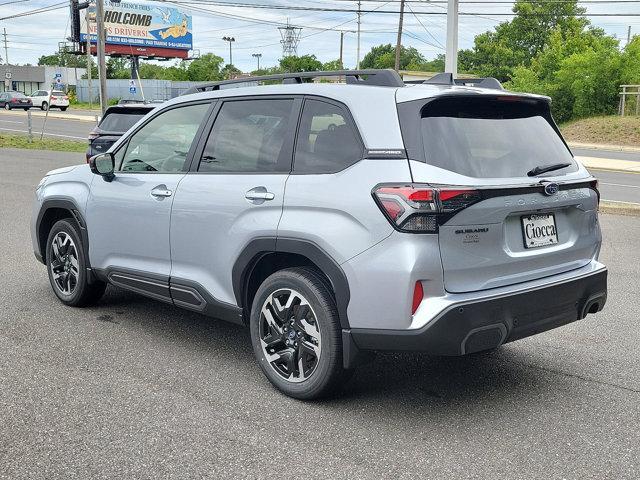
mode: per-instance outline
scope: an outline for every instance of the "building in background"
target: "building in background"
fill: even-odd
[[[86,69],[82,68],[47,66],[28,66],[0,65],[0,84],[0,92],[12,90],[18,91],[28,95],[39,90],[48,90],[53,84],[56,89],[68,90],[68,87],[75,87],[82,76],[86,74]]]

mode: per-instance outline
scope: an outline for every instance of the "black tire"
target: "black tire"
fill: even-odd
[[[49,106],[47,102],[42,102],[41,106],[41,110],[45,111],[48,110]]]
[[[11,106],[7,103],[6,102],[4,106],[5,110],[11,110]]]
[[[27,111],[31,108],[28,107],[25,107],[24,110]]]
[[[343,368],[341,328],[335,302],[327,284],[319,273],[313,269],[305,267],[297,267],[278,271],[267,278],[258,288],[251,308],[250,325],[252,346],[259,365],[270,382],[283,393],[294,398],[308,400],[324,397],[335,392],[346,378],[347,374]],[[320,353],[308,377],[295,382],[288,380],[282,372],[278,372],[267,358],[265,349],[262,344],[261,323],[265,322],[261,312],[263,307],[272,294],[288,290],[291,290],[302,295],[312,310],[307,316],[318,331],[320,342],[315,345],[321,346]],[[294,311],[287,310],[282,316],[286,319],[297,315]],[[282,339],[287,338],[286,334],[282,332]],[[283,351],[288,348],[282,342]],[[284,321],[284,330],[288,326]],[[276,334],[268,338],[277,338]],[[298,331],[298,336],[303,332]]]
[[[63,112],[67,110],[67,107],[60,107],[60,110]]]
[[[63,219],[55,223],[49,233],[46,246],[46,262],[48,274],[52,289],[61,302],[68,306],[81,307],[92,305],[98,301],[104,293],[106,287],[106,283],[96,280],[92,284],[88,284],[87,261],[77,225],[73,219]],[[66,247],[60,248],[60,240],[69,236],[71,243],[66,243]],[[68,293],[62,290],[68,286]],[[75,266],[73,260],[74,254],[76,259]],[[56,245],[54,248],[54,240],[56,240]],[[70,282],[65,282],[68,277]],[[64,288],[59,284],[64,283]],[[54,249],[58,251],[57,255]]]

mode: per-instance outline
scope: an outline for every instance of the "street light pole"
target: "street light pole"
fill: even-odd
[[[235,42],[235,38],[233,37],[224,36],[222,39],[225,41],[229,42],[229,64],[232,65],[233,65],[232,58],[232,43]]]
[[[453,73],[454,79],[457,75],[457,62],[458,40],[458,12],[459,0],[448,0],[447,17],[447,31],[446,42],[445,65],[445,72]]]
[[[105,42],[104,11],[104,5],[103,0],[96,0],[96,15],[97,37],[97,59],[100,84],[100,101],[102,114],[104,115],[108,101],[107,95],[105,53]]]
[[[262,54],[260,53],[253,53],[252,56],[253,57],[257,59],[257,70],[260,70],[260,59],[262,56]]]

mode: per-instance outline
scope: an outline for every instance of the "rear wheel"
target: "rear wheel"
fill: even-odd
[[[49,106],[47,102],[42,102],[41,106],[41,110],[45,111],[48,110]]]
[[[339,386],[345,375],[342,365],[342,348],[340,324],[334,299],[321,276],[313,269],[301,267],[281,270],[268,277],[258,289],[253,302],[250,321],[251,336],[254,353],[261,368],[272,384],[288,396],[301,399],[313,399],[328,395]]]
[[[47,242],[46,260],[50,283],[55,294],[66,305],[79,307],[91,305],[99,300],[105,291],[106,284],[100,281],[88,282],[87,261],[77,227],[71,219],[64,219],[55,223],[49,234]]]
[[[6,102],[4,106],[5,110],[11,110],[11,106],[7,103]]]
[[[60,110],[64,112],[65,111],[66,111],[68,107],[60,107]]]

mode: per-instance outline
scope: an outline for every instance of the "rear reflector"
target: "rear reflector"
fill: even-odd
[[[462,188],[435,188],[422,184],[409,184],[397,185],[388,184],[378,186],[373,192],[374,199],[393,226],[402,231],[420,233],[436,233],[438,228],[438,216],[447,216],[481,200],[481,194],[477,190]]]
[[[414,315],[418,308],[424,296],[422,282],[417,281],[414,288],[412,304],[412,315]]]

